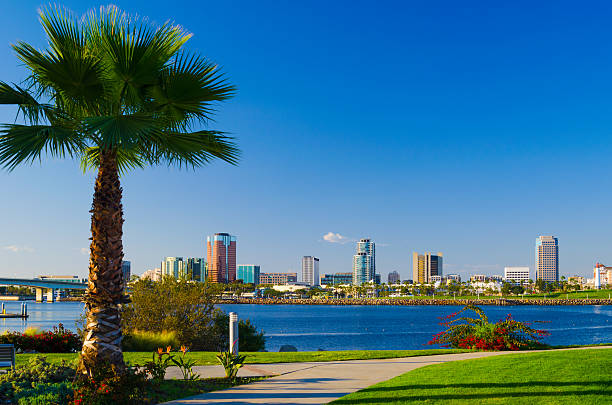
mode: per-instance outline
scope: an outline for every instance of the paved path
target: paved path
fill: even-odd
[[[168,402],[166,404],[181,405],[224,404],[320,404],[329,402],[348,394],[424,366],[452,361],[487,357],[515,353],[517,352],[472,352],[467,353],[374,360],[360,360],[325,362],[258,364],[244,366],[239,375],[250,376],[275,375],[270,378],[249,384]],[[218,366],[203,366],[195,368],[203,377],[223,376],[223,370]],[[174,371],[169,371],[168,377],[172,378]],[[612,348],[611,346],[593,348]],[[579,349],[561,349],[563,350],[581,350]]]

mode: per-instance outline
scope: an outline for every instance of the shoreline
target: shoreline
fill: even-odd
[[[539,299],[511,299],[507,298],[491,299],[386,299],[297,299],[258,298],[256,299],[251,298],[237,298],[231,299],[216,300],[215,304],[244,304],[267,305],[368,305],[389,306],[393,305],[408,306],[413,306],[432,305],[436,306],[447,305],[456,305],[460,306],[471,305],[517,306],[522,305],[552,306],[599,305],[612,305],[612,299],[602,299],[598,298],[586,299],[565,299],[561,298]]]

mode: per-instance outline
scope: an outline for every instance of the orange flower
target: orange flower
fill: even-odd
[[[172,352],[171,351],[171,346],[167,346],[166,351],[168,353]]]
[[[189,350],[186,346],[182,345],[180,348],[180,351],[184,354]]]
[[[164,352],[162,348],[158,348],[157,351],[158,354],[160,355],[164,354]]]

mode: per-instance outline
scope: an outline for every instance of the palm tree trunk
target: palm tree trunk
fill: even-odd
[[[87,316],[84,345],[82,349],[78,376],[91,375],[97,367],[104,365],[113,367],[117,373],[123,373],[125,366],[121,349],[122,335],[120,317],[120,305],[126,301],[123,292],[123,276],[121,267],[123,258],[122,236],[123,214],[121,201],[122,195],[115,152],[109,151],[101,153],[99,170],[96,181],[91,213],[91,237],[88,287],[85,297]]]

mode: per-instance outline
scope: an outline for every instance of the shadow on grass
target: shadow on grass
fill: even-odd
[[[379,396],[368,398],[360,397],[353,399],[348,398],[344,399],[342,398],[332,402],[335,404],[354,404],[375,403],[398,402],[420,402],[428,400],[459,400],[464,401],[473,400],[496,399],[524,398],[553,397],[576,396],[594,395],[605,396],[610,396],[600,390],[581,390],[579,391],[545,392],[516,392],[494,393],[470,394],[449,394],[433,395],[395,396]]]
[[[482,389],[493,388],[517,388],[522,387],[545,386],[563,387],[566,386],[605,386],[610,384],[610,381],[601,380],[603,381],[578,381],[566,382],[544,381],[530,381],[527,383],[518,382],[514,383],[472,383],[450,384],[427,384],[409,385],[386,387],[376,387],[366,388],[359,391],[360,393],[377,392],[404,391],[419,389],[434,389],[457,388],[478,388]]]

